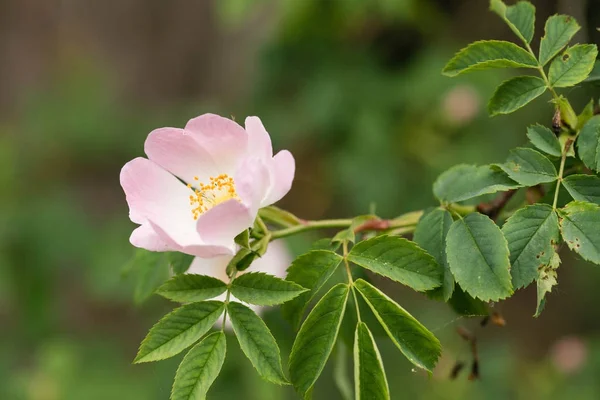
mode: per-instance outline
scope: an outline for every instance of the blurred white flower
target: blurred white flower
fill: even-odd
[[[463,125],[471,121],[478,114],[481,103],[480,97],[474,88],[470,85],[461,84],[454,87],[448,92],[445,95],[442,102],[442,109],[448,121],[457,125]]]
[[[266,252],[261,258],[256,259],[248,269],[237,274],[239,276],[247,272],[262,272],[282,278],[285,278],[287,269],[292,261],[292,257],[283,240],[279,240],[270,243]],[[227,283],[229,279],[226,273],[226,268],[232,257],[228,255],[204,259],[199,257],[195,258],[187,272],[189,274],[196,274],[212,276]],[[257,306],[244,303],[256,312],[260,314],[264,307]],[[223,294],[213,300],[225,301],[226,294]],[[222,323],[222,316],[214,325],[220,327]],[[226,322],[226,327],[231,330],[231,324],[229,318]],[[231,294],[230,300],[241,302]]]
[[[582,368],[587,358],[588,351],[586,343],[581,338],[574,336],[567,336],[560,339],[553,344],[550,351],[551,359],[553,364],[558,370],[564,374],[571,374],[576,372]]]

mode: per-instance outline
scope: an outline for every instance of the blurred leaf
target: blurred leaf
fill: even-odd
[[[195,257],[194,256],[178,252],[167,252],[167,258],[168,262],[174,274],[182,274],[186,272],[189,268],[191,264]]]
[[[558,174],[552,162],[542,154],[532,149],[526,148],[517,148],[510,151],[506,163],[499,165],[509,176],[513,180],[525,186],[534,186],[541,183],[548,183],[553,182],[558,178]]]
[[[261,377],[270,382],[277,384],[289,384],[282,370],[280,352],[279,348],[275,340],[270,331],[264,322],[256,313],[246,306],[236,302],[230,302],[227,307],[231,320],[234,331],[244,353],[248,358]]]
[[[356,329],[354,346],[355,398],[359,400],[371,400],[390,399],[389,390],[382,359],[373,337],[367,326],[364,322],[359,322]]]
[[[186,355],[177,370],[170,399],[173,400],[185,400],[204,399],[210,387],[216,379],[220,372],[225,359],[226,349],[226,337],[222,330],[206,336],[203,340],[192,348]]]
[[[562,236],[569,248],[577,253],[584,259],[596,264],[600,264],[600,205],[577,201],[573,201],[558,212],[561,218],[560,224]]]
[[[446,65],[442,72],[444,75],[452,77],[467,72],[475,70],[483,70],[495,68],[515,68],[519,67],[528,68],[537,68],[537,60],[532,55],[522,48],[511,42],[494,40],[488,41],[478,41],[470,44],[465,48],[459,51]]]
[[[268,306],[285,303],[295,298],[308,290],[299,285],[290,281],[283,280],[274,276],[259,272],[250,272],[238,277],[232,282],[231,293],[240,300],[252,304],[264,306]]]
[[[567,45],[575,34],[579,31],[580,27],[577,22],[573,17],[565,15],[553,15],[547,19],[545,26],[545,34],[542,38],[540,43],[539,56],[540,65],[543,66],[559,53],[561,49]]]
[[[212,327],[224,310],[224,303],[217,301],[208,301],[204,302],[188,304],[176,309],[164,317],[156,324],[151,329],[146,337],[142,342],[134,363],[138,363],[156,361],[171,357],[179,353],[194,343]]]
[[[155,291],[158,287],[168,279],[169,275],[169,268],[166,253],[148,251],[144,249],[136,249],[132,259],[123,269],[123,275],[132,274],[135,281],[134,298],[134,302],[139,305],[148,299]]]
[[[348,242],[355,243],[355,230],[363,225],[369,221],[376,220],[380,219],[375,215],[369,214],[367,215],[360,215],[353,218],[351,223],[349,227],[337,233],[332,240],[332,242],[340,242],[338,243]]]
[[[519,1],[514,5],[510,6],[506,6],[504,2],[500,0],[490,0],[490,9],[499,15],[516,35],[522,40],[527,43],[531,42],[534,34],[535,14],[535,8],[529,1]]]
[[[210,276],[191,274],[182,274],[173,277],[157,289],[156,293],[168,299],[178,302],[186,303],[193,302],[197,302],[216,297],[227,290],[227,284],[220,280]]]
[[[578,44],[567,49],[561,56],[554,59],[550,66],[548,76],[549,83],[553,87],[568,87],[576,85],[586,79],[592,70],[598,54],[597,45],[587,44]]]
[[[569,193],[575,200],[593,203],[600,205],[600,178],[595,175],[590,175],[574,174],[576,175],[571,175],[563,179],[562,183]]]
[[[441,353],[441,345],[438,339],[417,320],[399,305],[375,287],[360,278],[354,282],[356,288],[367,303],[385,330],[392,341],[407,358],[410,361],[415,365],[428,371],[432,371]]]
[[[322,238],[312,243],[310,250],[328,250],[334,252],[340,247],[341,243],[339,242],[333,242],[331,238]]]
[[[290,356],[289,363],[290,376],[293,386],[303,399],[309,398],[315,383],[323,370],[335,343],[344,313],[349,291],[349,287],[345,284],[340,283],[331,288],[315,306],[302,325],[295,339]]]
[[[600,172],[600,115],[596,115],[589,120],[583,127],[581,130],[577,140],[578,154],[580,158],[585,164],[589,168],[598,172]]]
[[[354,243],[355,241],[355,237],[354,230],[351,226],[350,228],[348,228],[338,232],[331,240],[331,242],[336,243],[334,242],[342,243],[347,242]]]
[[[594,99],[591,99],[586,105],[582,111],[578,116],[577,119],[577,126],[574,128],[578,131],[580,131],[585,124],[594,116]]]
[[[555,134],[549,129],[541,125],[538,124],[531,126],[527,129],[527,136],[533,145],[542,151],[548,154],[553,156],[560,157],[562,152],[560,143]]]
[[[600,81],[600,61],[599,63],[597,59],[596,61],[593,68],[591,73],[590,74],[584,81],[585,82],[595,82],[593,83]]]
[[[486,303],[478,299],[472,297],[467,293],[463,291],[460,285],[456,284],[454,292],[452,296],[448,301],[449,306],[459,315],[468,317],[475,316],[486,316],[490,314]]]
[[[502,228],[502,232],[507,240],[510,253],[512,283],[515,290],[526,286],[537,277],[540,266],[544,265],[549,263],[554,252],[554,246],[559,240],[559,233],[558,218],[551,206],[544,204],[536,204],[520,209],[508,219]]]
[[[292,265],[288,268],[286,280],[293,282],[311,291],[300,294],[300,295],[294,299],[286,303],[282,307],[282,311],[283,315],[292,325],[294,329],[298,329],[300,325],[304,311],[309,303],[332,275],[342,260],[341,256],[330,251],[322,250],[314,250],[300,256],[293,261]]]
[[[435,258],[409,240],[397,236],[381,235],[360,242],[353,247],[348,255],[348,260],[362,267],[410,287],[417,291],[429,290],[442,285],[444,272],[444,267],[438,264]]]
[[[540,267],[537,279],[537,302],[536,311],[533,317],[538,317],[545,307],[546,295],[551,292],[553,286],[557,285],[557,273],[556,271],[561,262],[559,255],[554,251],[552,251],[552,255],[548,264],[542,266]]]
[[[420,220],[415,230],[413,239],[416,243],[434,257],[439,265],[443,266],[444,270],[443,283],[441,288],[435,289],[431,292],[438,292],[440,296],[444,301],[448,301],[452,295],[454,288],[454,279],[447,262],[445,249],[446,237],[451,225],[453,221],[451,214],[446,210],[441,208],[437,208],[432,211],[424,215]]]
[[[347,359],[348,351],[346,346],[342,341],[338,341],[336,346],[334,355],[335,357],[333,369],[333,378],[343,400],[353,400],[354,398],[351,379],[348,372],[347,363]]]
[[[541,78],[530,76],[520,76],[505,81],[497,88],[488,104],[488,111],[491,116],[495,116],[499,114],[509,114],[521,108],[545,92],[546,88],[545,82]]]
[[[513,292],[511,281],[509,255],[509,250],[506,240],[497,225],[487,216],[477,213],[468,214],[464,219],[455,221],[451,227],[447,237],[447,246],[446,251],[450,268],[458,284],[469,294],[484,301],[496,301],[510,296]]]
[[[493,167],[489,165],[479,166],[461,164],[453,167],[441,174],[436,180],[433,185],[433,191],[436,198],[443,202],[452,203],[467,200],[485,194],[495,193],[501,191],[506,191],[520,187],[518,183],[510,179],[502,170]]]

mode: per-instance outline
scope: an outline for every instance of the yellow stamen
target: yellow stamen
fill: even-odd
[[[190,204],[192,207],[192,215],[195,221],[202,214],[218,204],[231,199],[240,200],[235,189],[234,179],[227,174],[222,174],[215,177],[209,177],[210,183],[206,184],[201,182],[197,183],[198,189],[194,189],[194,194],[190,196]],[[199,178],[195,175],[194,180],[199,181]],[[187,187],[191,188],[192,184],[188,184]]]

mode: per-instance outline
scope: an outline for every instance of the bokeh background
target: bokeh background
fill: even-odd
[[[179,357],[151,365],[131,366],[138,345],[151,325],[174,305],[155,296],[143,301],[149,289],[139,287],[137,274],[123,272],[134,251],[127,239],[133,227],[118,180],[121,165],[142,153],[144,137],[156,126],[183,126],[189,118],[210,111],[242,120],[248,115],[259,115],[272,135],[276,149],[289,148],[295,155],[298,167],[294,188],[280,204],[303,218],[344,217],[367,212],[372,206],[384,218],[435,205],[430,186],[439,173],[457,163],[502,162],[509,149],[525,143],[525,125],[536,122],[549,124],[553,112],[545,97],[515,114],[489,119],[485,105],[495,86],[513,72],[500,70],[451,79],[439,74],[446,60],[470,41],[488,38],[513,40],[509,30],[482,0],[200,0],[196,1],[128,0],[1,0],[0,5],[0,400],[167,399]],[[600,269],[564,254],[557,289],[550,295],[545,313],[534,320],[535,288],[531,287],[496,307],[508,323],[502,328],[459,317],[444,305],[383,281],[383,288],[441,338],[445,351],[432,379],[415,371],[384,337],[379,341],[394,398],[600,399],[600,316],[598,312]],[[229,338],[227,362],[209,398],[259,400],[296,398],[292,390],[262,382],[241,352],[234,338]],[[545,17],[557,12],[572,14],[582,25],[577,41],[600,42],[600,3],[596,0],[533,0],[538,10],[536,48]],[[448,378],[455,361],[470,361],[469,347],[455,332],[462,325],[477,333],[481,362],[481,380],[470,382],[464,372],[455,381]],[[291,329],[275,309],[265,315],[286,357],[292,344]],[[334,369],[330,364],[316,386],[315,399],[342,398],[333,383]],[[578,111],[599,89],[579,87],[567,91]],[[288,243],[292,254],[306,249],[317,236],[304,236]]]

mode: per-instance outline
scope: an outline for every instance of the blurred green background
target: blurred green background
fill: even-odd
[[[0,400],[167,399],[179,358],[150,365],[131,366],[138,345],[151,325],[174,305],[155,297],[135,305],[136,276],[121,273],[134,251],[127,240],[133,228],[118,178],[121,165],[142,153],[144,137],[157,126],[183,126],[188,119],[209,111],[242,120],[248,115],[259,115],[273,138],[275,149],[290,148],[297,160],[295,187],[280,205],[304,218],[343,217],[365,213],[372,205],[385,218],[435,205],[430,186],[439,173],[457,163],[502,162],[509,149],[525,143],[525,125],[536,122],[549,125],[553,113],[546,97],[508,117],[489,118],[484,108],[495,86],[510,75],[510,71],[483,72],[450,80],[439,73],[451,55],[471,41],[488,38],[513,40],[508,29],[487,8],[487,0],[229,0],[199,1],[125,0],[121,1],[3,0],[0,9]],[[386,338],[379,339],[393,398],[600,399],[600,316],[598,312],[600,269],[564,254],[557,288],[549,297],[546,312],[534,320],[535,288],[531,287],[498,306],[508,325],[479,327],[479,320],[461,319],[445,306],[395,285],[382,284],[385,290],[440,337],[445,351],[432,379],[415,371]],[[294,399],[293,390],[262,382],[241,352],[234,338],[229,338],[227,363],[208,397],[222,399]],[[574,15],[583,27],[576,40],[599,43],[600,3],[596,0],[533,0],[538,10],[536,48],[545,17],[557,12]],[[478,334],[481,380],[470,382],[465,371],[455,381],[448,378],[455,361],[470,361],[469,346],[456,335],[457,326],[466,326]],[[275,309],[265,315],[287,359],[292,341],[291,329]],[[342,398],[333,383],[333,368],[329,365],[315,390],[315,399]],[[578,111],[598,90],[579,86],[566,92]],[[307,248],[314,235],[289,242],[292,253]]]

